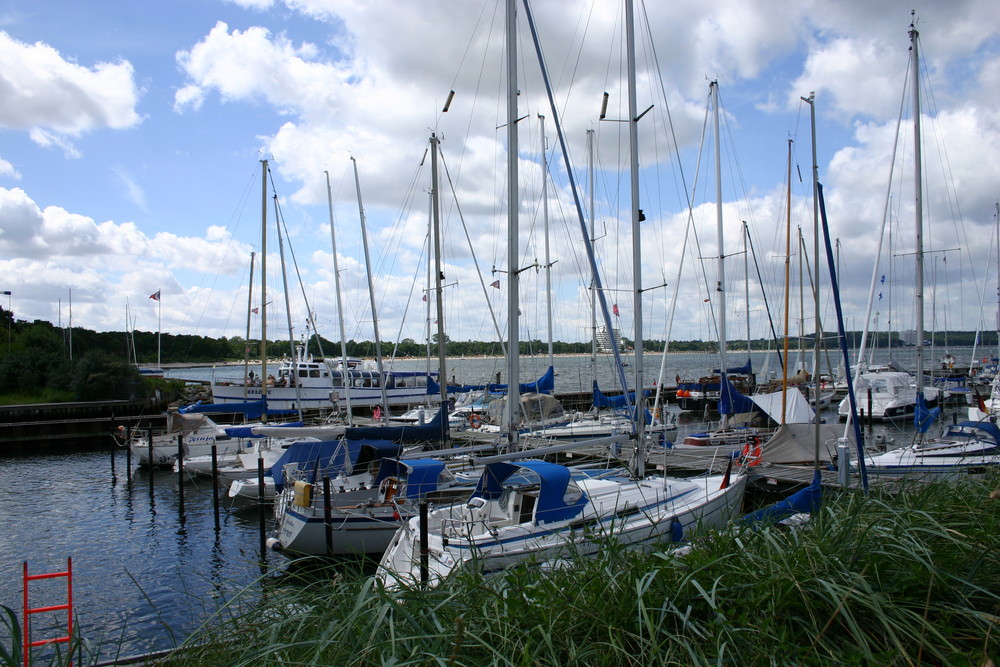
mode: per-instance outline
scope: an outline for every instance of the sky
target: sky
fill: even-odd
[[[174,0],[168,3],[48,0],[8,0],[0,10],[0,286],[17,318],[110,331],[134,329],[182,334],[259,337],[261,310],[268,312],[268,338],[302,338],[312,326],[332,339],[370,340],[377,320],[382,340],[423,339],[440,318],[427,310],[432,169],[428,142],[439,139],[438,182],[444,333],[456,341],[506,338],[508,290],[507,102],[502,1]],[[910,23],[919,31],[923,204],[924,328],[943,330],[996,329],[998,305],[996,201],[1000,196],[1000,20],[992,0],[795,2],[746,1],[635,3],[640,223],[634,244],[630,194],[625,23],[622,4],[605,0],[538,0],[530,7],[557,109],[550,107],[524,8],[518,3],[517,68],[519,337],[560,341],[591,339],[591,276],[583,239],[588,230],[614,326],[631,339],[640,313],[644,339],[715,340],[724,320],[727,339],[768,336],[769,317],[780,336],[787,308],[789,333],[812,332],[816,319],[810,289],[817,272],[824,329],[836,327],[827,261],[815,265],[810,107],[802,98],[814,97],[817,178],[822,182],[847,329],[915,330],[916,217]],[[261,203],[267,201],[266,298],[261,290]],[[718,141],[709,83],[718,83]],[[268,193],[261,192],[261,160],[269,164]],[[718,291],[720,239],[725,256],[722,292]],[[570,165],[567,169],[556,125],[558,119]]]

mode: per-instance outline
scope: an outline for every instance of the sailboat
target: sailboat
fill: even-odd
[[[921,143],[919,33],[911,22],[909,34],[911,42],[910,55],[914,135],[914,164],[916,256],[915,286],[916,292],[916,404],[914,418],[917,434],[911,445],[868,457],[865,462],[868,473],[878,478],[893,477],[918,478],[926,480],[937,480],[982,473],[987,467],[1000,466],[1000,428],[988,421],[964,421],[950,427],[942,436],[925,437],[941,410],[927,408],[924,394],[924,333],[923,288],[924,276],[922,170]]]
[[[665,541],[681,541],[694,530],[722,526],[740,510],[747,477],[728,469],[725,475],[709,475],[688,479],[646,475],[642,416],[636,413],[634,438],[636,445],[635,470],[630,474],[613,470],[582,470],[540,460],[524,460],[524,451],[491,457],[469,501],[432,509],[425,520],[418,516],[410,520],[397,532],[380,562],[378,577],[386,588],[419,584],[437,584],[456,570],[465,569],[488,573],[526,562],[538,563],[566,557],[592,555],[601,550],[603,540],[611,539],[628,546],[649,546]],[[511,172],[510,189],[516,188],[517,138],[515,0],[507,0],[508,165]],[[625,0],[628,50],[631,163],[633,182],[633,222],[637,222],[637,158],[633,10],[631,0]],[[599,286],[599,276],[571,169],[567,170],[595,282]],[[535,40],[536,49],[565,161],[569,160],[543,58]],[[516,197],[509,190],[511,226],[516,226]],[[524,2],[525,14],[533,35],[537,35],[528,2]],[[516,259],[516,229],[511,231],[511,257]],[[516,330],[516,305],[509,329]],[[517,346],[510,345],[511,357],[516,357]],[[515,443],[519,434],[512,432],[509,439]],[[510,419],[507,426],[516,427],[516,419]],[[637,341],[641,340],[641,328],[637,326]],[[637,360],[641,359],[641,347],[637,346]],[[510,410],[518,404],[508,400]],[[641,291],[636,283],[637,302]]]

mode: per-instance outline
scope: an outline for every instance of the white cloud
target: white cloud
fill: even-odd
[[[132,65],[124,60],[115,63],[101,62],[88,69],[65,58],[55,49],[43,43],[25,44],[0,31],[0,127],[28,131],[33,141],[45,146],[59,146],[70,156],[76,156],[76,150],[67,139],[101,128],[123,129],[137,126],[142,121],[135,109],[140,92],[135,85]]]
[[[20,179],[21,175],[11,163],[3,158],[0,158],[0,177],[7,177],[16,180]]]

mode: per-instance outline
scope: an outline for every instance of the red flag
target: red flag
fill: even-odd
[[[614,304],[612,309],[615,316],[620,316],[620,313],[617,304]]]
[[[254,314],[259,314],[259,308],[255,307],[256,308],[252,308],[251,312]]]
[[[490,286],[497,289],[500,289],[500,280],[497,280],[492,283],[491,284]]]
[[[422,301],[426,302],[427,300],[427,294],[424,294],[422,297]]]
[[[153,300],[159,301],[160,299],[160,292],[158,289],[158,291],[150,295],[149,298]]]

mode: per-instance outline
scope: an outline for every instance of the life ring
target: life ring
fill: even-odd
[[[753,435],[744,445],[741,454],[744,464],[748,466],[756,466],[761,463],[762,453],[762,446],[759,438]]]
[[[475,429],[479,429],[482,425],[482,417],[476,413],[471,413],[467,418],[468,424],[470,428]]]

